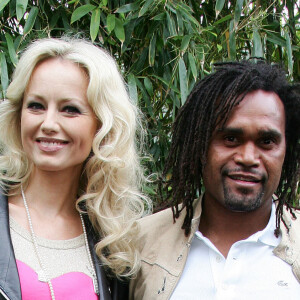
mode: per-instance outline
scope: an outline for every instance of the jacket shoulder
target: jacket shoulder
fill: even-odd
[[[299,232],[300,230],[300,209],[296,209],[294,208],[293,207],[292,212],[295,216],[294,218],[290,211],[286,208],[283,211],[283,217],[286,224],[289,230],[291,229],[294,231]],[[283,229],[285,227],[284,224],[281,224],[281,228]]]
[[[166,228],[170,227],[170,225],[174,223],[173,216],[173,214],[171,208],[170,208],[163,210],[154,214],[141,218],[138,222],[139,225],[141,230],[141,234],[144,235],[153,234],[154,236],[157,232],[162,230],[162,228],[166,227]]]

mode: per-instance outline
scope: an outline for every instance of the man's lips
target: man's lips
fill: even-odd
[[[262,181],[262,178],[256,175],[251,174],[235,173],[230,173],[226,175],[237,184],[247,185],[251,185],[259,183]]]

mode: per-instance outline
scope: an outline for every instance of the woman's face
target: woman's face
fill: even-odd
[[[97,119],[87,100],[87,96],[88,78],[84,70],[72,62],[58,58],[52,58],[44,61],[37,65],[33,72],[29,83],[25,91],[24,96],[21,114],[21,136],[23,148],[29,158],[34,164],[38,168],[45,171],[60,171],[69,169],[76,172],[81,172],[82,164],[88,156],[91,150],[92,144],[97,128]]]

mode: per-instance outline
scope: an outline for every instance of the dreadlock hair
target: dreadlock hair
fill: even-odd
[[[186,215],[182,227],[186,236],[190,233],[194,199],[198,197],[203,188],[202,171],[205,164],[209,143],[215,128],[224,126],[234,107],[238,105],[248,93],[259,89],[276,93],[284,105],[286,121],[286,153],[279,184],[276,192],[278,204],[276,212],[276,226],[275,235],[279,236],[281,219],[288,230],[287,225],[283,217],[283,209],[285,205],[294,218],[296,217],[292,210],[298,194],[297,190],[300,174],[300,117],[300,85],[287,83],[285,72],[277,65],[271,65],[262,61],[255,63],[248,61],[215,64],[215,72],[198,82],[191,92],[186,102],[179,111],[173,127],[171,147],[163,174],[164,178],[170,177],[166,182],[168,193],[164,200],[165,206],[172,206],[174,222],[184,208],[186,208]]]

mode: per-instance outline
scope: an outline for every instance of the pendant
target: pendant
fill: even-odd
[[[38,280],[42,282],[48,282],[46,278],[46,277],[45,273],[43,269],[40,269],[37,273],[38,276]]]

